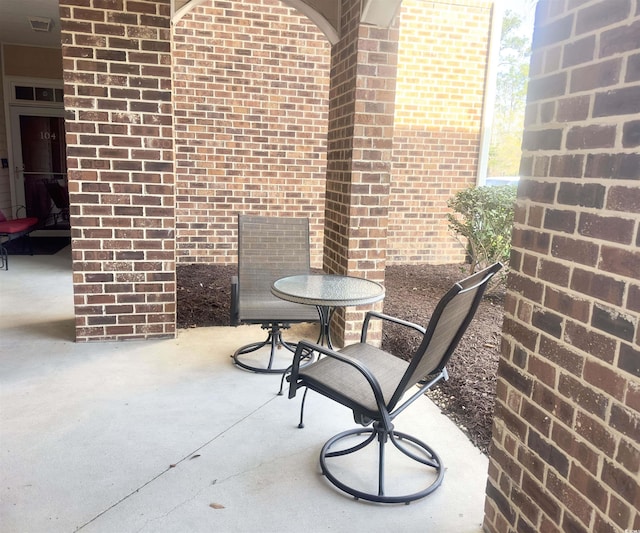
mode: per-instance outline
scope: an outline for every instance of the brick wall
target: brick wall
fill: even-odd
[[[390,194],[388,263],[428,263],[437,264],[463,262],[463,251],[448,229],[445,217],[447,201],[455,192],[476,184],[487,54],[492,2],[475,0],[431,2],[420,0],[404,0],[402,4],[393,154],[393,168]]]
[[[640,529],[640,199],[640,3],[628,0],[577,2],[549,1],[538,4],[523,148],[522,170],[527,178],[520,184],[513,241],[512,272],[507,298],[487,496],[484,530],[492,532],[617,532]]]
[[[177,257],[179,262],[235,263],[235,212],[276,213],[311,217],[313,266],[321,266],[324,223],[330,46],[323,34],[303,15],[275,0],[255,0],[248,10],[246,2],[205,2],[188,13],[175,27],[173,48],[177,199]],[[392,179],[389,197],[379,201],[390,206],[387,259],[391,263],[442,263],[463,261],[461,248],[449,232],[444,217],[447,199],[458,190],[475,183],[490,16],[490,1],[468,0],[457,4],[404,0],[402,8],[392,168],[384,167]]]
[[[236,259],[237,213],[310,217],[313,266],[321,266],[326,160],[327,107],[330,45],[322,33],[305,16],[275,0],[250,1],[206,2],[190,11],[175,27],[173,51],[177,197],[177,253],[179,262],[235,263]]]
[[[171,93],[170,1],[98,0],[60,0],[72,236],[74,297],[76,317],[76,337],[78,341],[164,337],[173,336],[175,329],[175,272],[173,144]]]
[[[65,0],[61,2],[73,246],[74,280],[78,340],[141,338],[174,334],[176,252],[180,262],[235,263],[236,212],[310,216],[314,264],[336,272],[353,273],[381,280],[389,247],[396,262],[461,260],[450,236],[443,237],[444,198],[456,188],[472,183],[478,141],[479,111],[470,93],[457,93],[448,101],[453,131],[446,130],[433,106],[411,108],[410,99],[425,100],[425,93],[414,94],[415,82],[403,75],[403,93],[396,98],[402,111],[396,122],[403,136],[393,145],[394,95],[399,29],[354,28],[351,38],[332,50],[319,30],[302,15],[274,0],[203,2],[176,24],[171,41],[169,0]],[[430,23],[442,39],[452,28],[435,20],[431,1],[405,0],[409,14],[402,17],[421,30],[404,31],[405,45],[429,37]],[[472,15],[447,47],[463,46],[462,57],[472,57],[485,67],[486,40],[468,38],[475,30],[470,20],[487,23],[484,2],[466,0]],[[334,86],[350,99],[344,102],[329,94],[331,53],[338,68],[344,53],[350,58],[348,88],[342,87],[344,71],[333,71]],[[452,61],[438,68],[451,82],[447,92],[455,93],[463,78],[457,50]],[[413,163],[437,164],[437,177],[426,180]],[[343,14],[352,12],[355,25],[361,0],[344,0]],[[433,117],[434,126],[414,128],[416,116]],[[327,168],[327,137],[334,139],[333,161]],[[427,62],[421,65],[423,77],[431,75],[437,63]],[[442,51],[433,46],[417,52],[426,58]],[[474,69],[466,85],[478,82],[477,93],[483,86]],[[389,230],[386,217],[389,208],[396,210]],[[465,17],[466,8],[446,16]],[[346,332],[349,337],[354,322],[347,318]],[[447,259],[438,259],[434,252],[437,247]],[[416,54],[413,49],[405,57],[410,63]],[[433,238],[435,247],[421,244]],[[174,132],[176,178],[174,183]]]

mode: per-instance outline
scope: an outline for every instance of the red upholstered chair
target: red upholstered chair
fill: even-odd
[[[39,219],[35,217],[31,217],[17,218],[9,221],[1,210],[0,212],[0,269],[4,266],[4,270],[8,270],[8,254],[4,245],[5,243],[23,236],[27,236],[39,225]],[[28,246],[32,247],[30,241]]]

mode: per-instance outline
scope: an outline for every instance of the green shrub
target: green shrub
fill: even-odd
[[[500,260],[507,268],[511,247],[511,234],[512,230],[517,187],[513,185],[504,186],[491,186],[473,187],[460,191],[448,201],[448,205],[454,212],[447,215],[449,227],[467,249],[470,265],[470,272],[474,272]]]

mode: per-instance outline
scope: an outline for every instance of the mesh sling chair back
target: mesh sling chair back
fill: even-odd
[[[409,503],[433,492],[442,482],[444,471],[441,460],[433,449],[413,436],[394,430],[393,420],[427,390],[448,377],[446,365],[476,312],[488,283],[502,265],[497,263],[459,282],[445,294],[436,307],[426,329],[419,325],[377,312],[368,312],[363,323],[360,342],[336,351],[305,341],[298,344],[289,381],[289,398],[293,398],[299,388],[305,387],[299,427],[303,427],[302,421],[307,390],[311,389],[351,409],[356,422],[366,427],[343,432],[331,438],[323,447],[320,454],[320,465],[323,473],[331,483],[356,498],[383,503]],[[368,326],[372,319],[379,319],[413,329],[423,336],[409,363],[366,342]],[[398,488],[399,483],[394,479],[393,495],[385,490],[385,469],[385,447],[386,442],[392,442],[400,457],[409,462],[411,473],[418,462],[420,481],[408,492]],[[363,454],[366,447],[377,442],[378,447],[376,471],[367,485],[362,482],[365,472],[353,474],[347,471],[359,463],[356,452]],[[300,360],[308,350],[316,350],[321,357],[316,362],[300,367]],[[404,399],[408,392],[418,383],[422,386]],[[345,471],[345,462],[339,458],[350,456]],[[335,445],[340,442],[344,446],[334,451]],[[343,447],[354,440],[359,441],[354,445]]]
[[[273,217],[238,215],[238,274],[232,279],[231,304],[231,325],[259,324],[269,332],[266,340],[242,346],[232,356],[236,365],[248,370],[267,373],[284,373],[290,365],[291,358],[283,368],[274,367],[276,351],[283,347],[291,352],[295,352],[296,344],[284,342],[281,330],[289,328],[291,323],[318,322],[319,316],[316,307],[284,301],[271,294],[271,285],[275,280],[289,275],[310,273],[309,221],[305,218]],[[269,358],[264,365],[251,354],[266,346],[270,346]]]

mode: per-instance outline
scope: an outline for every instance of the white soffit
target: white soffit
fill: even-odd
[[[361,18],[361,23],[381,27],[388,28],[393,22],[395,17],[399,10],[402,0],[364,0]]]

